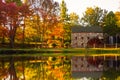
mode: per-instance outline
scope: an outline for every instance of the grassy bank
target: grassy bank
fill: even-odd
[[[7,56],[18,56],[16,55],[23,56],[75,56],[80,55],[78,56],[91,55],[96,55],[94,56],[103,55],[116,55],[120,56],[120,48],[70,48],[68,49],[0,49],[0,56],[4,56],[2,55]]]

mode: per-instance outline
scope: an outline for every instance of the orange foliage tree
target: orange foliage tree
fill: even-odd
[[[47,42],[49,45],[56,44],[56,46],[61,47],[62,47],[63,41],[64,34],[63,36],[64,32],[63,25],[62,23],[60,23],[56,24],[56,25],[52,30],[48,36],[49,36],[49,38]]]

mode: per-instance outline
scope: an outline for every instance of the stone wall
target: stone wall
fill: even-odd
[[[103,38],[103,33],[72,33],[71,36],[71,47],[76,48],[83,48],[87,47],[87,42],[91,39],[96,37],[101,38]]]

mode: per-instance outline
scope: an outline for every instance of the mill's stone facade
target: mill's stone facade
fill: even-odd
[[[103,31],[101,27],[91,26],[93,27],[84,27],[78,26],[74,26],[73,28],[72,26],[71,40],[71,47],[76,48],[83,48],[87,47],[87,44],[89,40],[96,37],[100,39],[103,39]]]

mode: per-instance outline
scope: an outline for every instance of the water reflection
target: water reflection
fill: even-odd
[[[108,78],[108,80],[114,80],[120,77],[120,56],[48,56],[50,57],[46,56],[16,56],[8,57],[2,56],[4,57],[0,57],[0,80],[77,80],[79,77],[79,79],[83,77],[87,77],[90,79],[95,80],[99,78],[102,78],[102,80],[105,80],[105,78]]]
[[[71,78],[71,74],[70,69],[71,71],[71,66],[70,57],[62,57],[64,56],[54,57],[37,56],[35,57],[6,57],[2,58],[1,56],[0,61],[0,80],[70,80]]]
[[[71,68],[72,73],[72,77],[74,78],[78,78],[80,79],[81,77],[85,78],[85,77],[89,79],[87,80],[100,80],[98,79],[103,80],[118,80],[116,79],[120,77],[120,56],[73,56],[71,61],[72,69]]]

